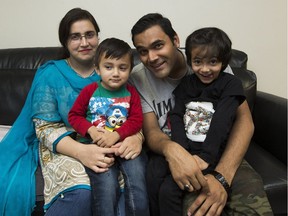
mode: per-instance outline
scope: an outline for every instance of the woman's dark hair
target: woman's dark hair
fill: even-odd
[[[59,39],[60,42],[64,49],[65,53],[65,57],[69,57],[71,55],[70,54],[67,48],[67,44],[69,37],[72,24],[76,22],[76,21],[85,20],[89,20],[93,25],[95,29],[97,36],[100,31],[100,29],[95,19],[91,14],[91,13],[86,10],[84,10],[80,8],[74,8],[69,11],[66,14],[62,19],[59,25],[58,33]]]
[[[97,48],[95,58],[95,64],[96,68],[100,68],[99,67],[100,60],[103,55],[105,55],[105,58],[114,58],[118,59],[122,57],[127,54],[129,54],[130,58],[130,62],[131,68],[132,69],[134,65],[133,62],[133,56],[131,46],[130,48],[129,44],[122,40],[115,38],[107,38],[101,42]]]
[[[191,50],[199,46],[203,46],[207,48],[210,48],[216,56],[217,56],[218,60],[222,62],[222,70],[224,70],[228,65],[229,61],[231,57],[232,50],[232,43],[228,36],[225,32],[220,29],[213,27],[208,27],[206,28],[202,28],[195,31],[187,37],[185,47],[185,52],[187,59],[187,63],[190,67],[191,65]]]
[[[174,41],[174,37],[176,34],[175,30],[173,28],[171,23],[169,19],[162,16],[161,14],[157,13],[150,13],[146,15],[145,15],[138,20],[131,30],[133,44],[135,45],[134,40],[135,35],[139,34],[143,32],[149,28],[158,24],[165,33],[170,38],[172,42]]]

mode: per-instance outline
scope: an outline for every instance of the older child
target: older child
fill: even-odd
[[[193,155],[204,174],[210,173],[217,178],[221,175],[214,170],[225,148],[238,106],[245,100],[243,88],[240,80],[236,77],[223,71],[227,66],[229,62],[231,54],[231,42],[226,33],[217,28],[202,28],[187,36],[185,50],[188,65],[192,67],[194,74],[189,75],[184,77],[176,88],[173,93],[175,97],[175,105],[170,114],[171,132],[172,140],[180,144]],[[179,212],[182,210],[182,199],[184,192],[177,185],[174,181],[169,171],[161,186],[160,193],[160,197],[169,197],[166,203],[160,206],[160,213],[165,212],[165,215],[176,215],[174,211]],[[184,189],[187,191],[193,191],[192,186],[187,182]],[[223,183],[229,193],[229,186],[227,182]]]
[[[140,98],[135,88],[127,83],[128,78],[133,66],[133,60],[132,51],[129,45],[124,41],[114,38],[110,38],[103,41],[97,48],[95,59],[95,65],[97,73],[101,76],[101,81],[96,82],[85,87],[80,93],[69,113],[69,122],[79,135],[79,140],[84,143],[94,143],[101,147],[109,148],[119,146],[114,145],[131,135],[135,134],[141,130],[143,118]],[[145,172],[146,159],[144,153],[131,160],[127,160],[124,158],[107,155],[103,158],[103,163],[107,157],[116,157],[116,163],[103,173],[96,173],[87,167],[86,170],[90,178],[93,195],[93,215],[116,215],[117,209],[117,204],[120,194],[118,179],[121,170],[123,174],[125,183],[125,207],[126,215],[149,215],[148,201],[146,189]]]

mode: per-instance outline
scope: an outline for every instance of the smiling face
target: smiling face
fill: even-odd
[[[129,75],[131,71],[131,58],[129,54],[128,53],[119,58],[120,59],[114,58],[106,58],[105,53],[101,56],[99,64],[99,68],[97,68],[97,72],[101,77],[102,82],[101,83],[103,87],[109,90],[116,90],[118,89],[126,83],[129,77]]]
[[[178,73],[175,69],[177,65],[176,62],[178,60],[179,50],[178,52],[179,43],[179,39],[176,34],[172,42],[169,37],[161,28],[159,25],[154,25],[141,33],[134,36],[134,44],[140,56],[141,62],[158,78],[164,78],[169,76],[173,73]]]
[[[94,59],[97,46],[98,46],[99,41],[98,36],[94,27],[92,23],[88,20],[80,20],[75,22],[71,25],[70,34],[69,38],[67,42],[67,48],[70,54],[70,57],[72,61],[81,62],[81,63],[90,62]],[[80,35],[80,39],[77,40],[77,36],[79,38]]]
[[[191,53],[191,63],[192,69],[196,75],[201,81],[201,82],[205,84],[209,84],[211,83],[218,78],[220,72],[221,72],[222,68],[222,64],[223,63],[218,60],[218,56],[214,54],[213,50],[214,49],[204,45],[202,46],[198,46],[194,48],[192,48]]]

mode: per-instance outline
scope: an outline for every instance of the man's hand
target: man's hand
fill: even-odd
[[[187,215],[202,216],[204,215],[209,216],[216,216],[221,215],[222,211],[226,204],[228,196],[225,190],[218,180],[213,176],[208,174],[209,175],[206,175],[208,187],[203,187],[200,193],[196,199],[188,209]]]
[[[173,178],[179,187],[184,190],[185,189],[191,192],[195,190],[198,190],[202,188],[207,186],[206,178],[203,175],[193,156],[188,152],[181,146],[175,143],[171,144],[168,144],[171,146],[167,148],[166,160],[168,161],[169,165]],[[185,186],[189,186],[189,190]]]
[[[193,156],[196,161],[198,165],[201,170],[204,170],[210,165],[202,159],[197,155],[193,155]]]

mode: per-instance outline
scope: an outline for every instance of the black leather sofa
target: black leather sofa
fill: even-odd
[[[244,52],[237,50],[233,50],[233,54],[230,63],[235,75],[241,79],[243,84],[249,105],[252,113],[255,126],[255,132],[248,151],[246,155],[247,160],[258,173],[262,176],[265,188],[273,210],[276,215],[287,215],[287,99],[266,93],[257,91],[257,78],[254,72],[247,70],[247,56]],[[39,66],[48,60],[53,59],[60,59],[62,56],[62,49],[58,47],[41,47],[37,48],[26,48],[0,49],[0,97],[1,101],[0,108],[0,125],[12,125],[20,112],[28,92],[36,70]],[[43,205],[43,180],[39,169],[36,174],[37,178],[37,207],[32,215],[43,215],[42,207]],[[135,64],[139,63],[139,59],[135,51]]]

